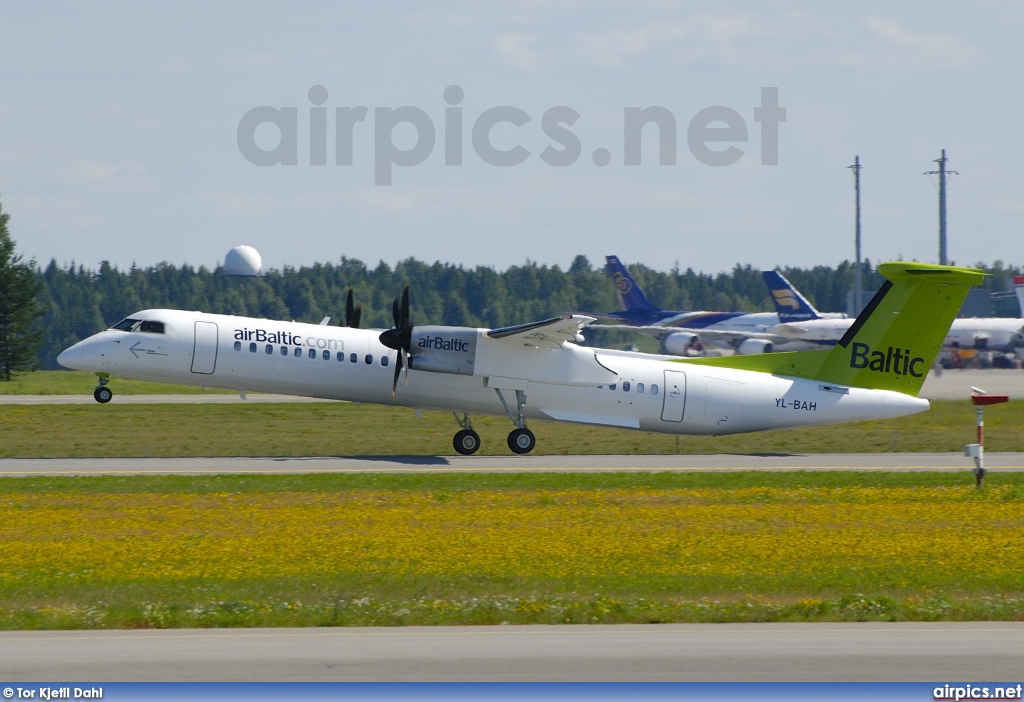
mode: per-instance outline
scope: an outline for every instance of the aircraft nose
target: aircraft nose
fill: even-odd
[[[92,370],[88,367],[87,358],[90,355],[85,347],[85,342],[78,342],[59,354],[56,359],[59,364],[69,369],[82,370]]]

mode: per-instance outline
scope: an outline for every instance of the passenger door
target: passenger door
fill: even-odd
[[[215,370],[218,348],[218,328],[216,323],[200,321],[194,323],[195,337],[191,372],[199,374],[213,374]]]
[[[664,370],[664,396],[662,416],[663,421],[681,422],[684,414],[686,394],[686,377],[684,372]]]

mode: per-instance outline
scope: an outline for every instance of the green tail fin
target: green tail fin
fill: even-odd
[[[917,394],[970,287],[981,283],[985,274],[981,270],[906,262],[890,262],[879,265],[879,270],[888,280],[858,317],[834,349],[827,351],[796,352],[688,360],[696,363],[802,377],[855,387],[892,390],[912,395]]]
[[[817,376],[822,380],[859,387],[893,390],[913,395],[917,394],[971,286],[980,284],[984,276],[981,270],[903,262],[881,264],[878,271],[889,278],[825,360]]]

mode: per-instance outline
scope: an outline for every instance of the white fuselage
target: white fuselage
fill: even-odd
[[[63,366],[108,375],[162,382],[504,416],[506,412],[495,389],[514,397],[516,389],[525,394],[526,417],[683,434],[723,434],[894,417],[924,411],[928,401],[892,391],[839,387],[818,381],[694,364],[674,357],[582,347],[567,342],[558,348],[533,348],[479,337],[474,375],[411,369],[407,386],[400,382],[392,397],[392,382],[397,352],[380,344],[378,331],[169,310],[146,310],[132,317],[162,323],[163,333],[109,329],[76,344],[57,357]]]

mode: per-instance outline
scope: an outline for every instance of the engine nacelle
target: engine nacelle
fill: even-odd
[[[761,339],[746,339],[737,347],[736,352],[739,355],[747,355],[767,353],[771,353],[774,349],[773,344],[769,341]]]
[[[666,337],[663,341],[663,349],[666,354],[681,356],[691,356],[704,350],[698,335],[693,333],[685,332],[675,332]]]
[[[474,375],[479,331],[475,329],[437,326],[419,326],[413,328],[410,346],[410,368],[417,370],[464,375]]]

